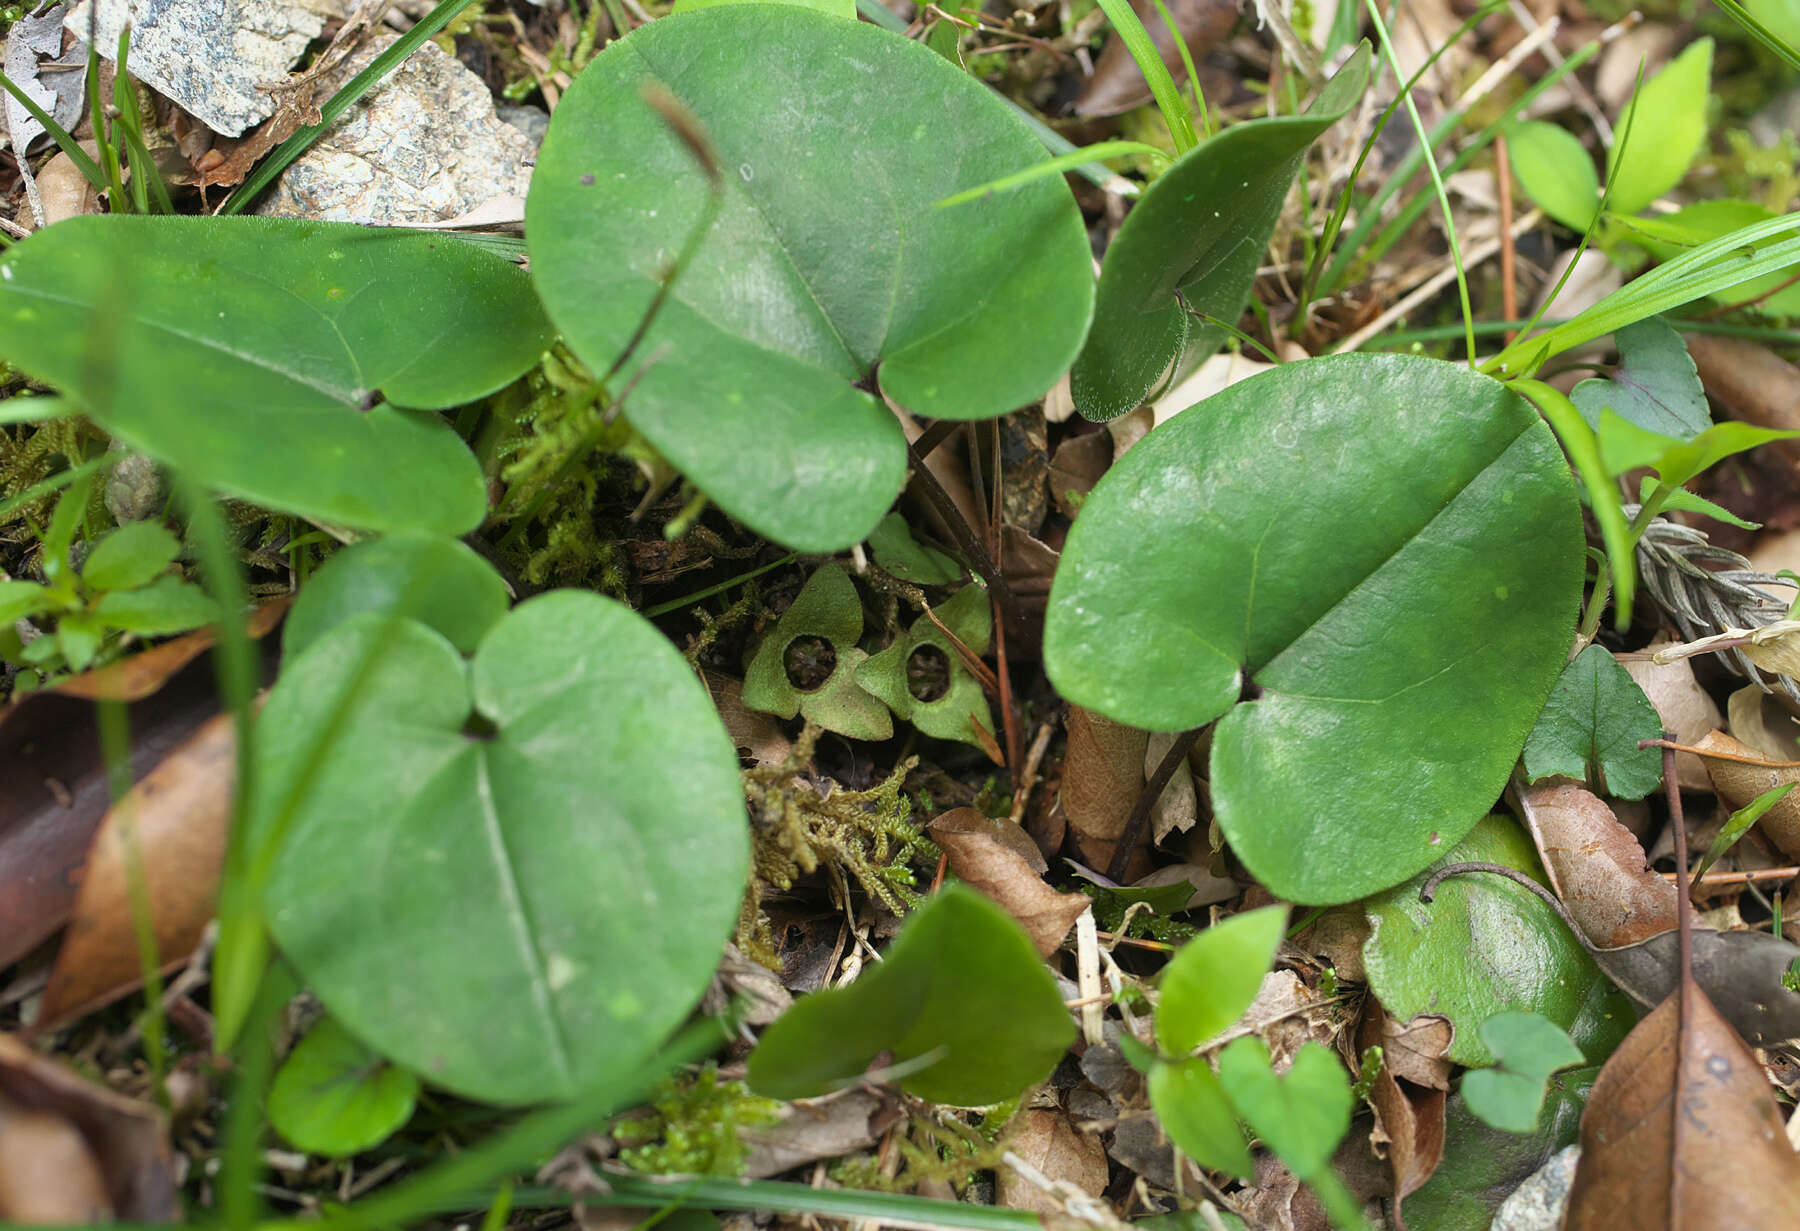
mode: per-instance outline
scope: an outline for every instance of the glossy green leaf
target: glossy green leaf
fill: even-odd
[[[1598,427],[1602,411],[1608,409],[1639,427],[1681,440],[1690,440],[1714,425],[1694,362],[1677,330],[1662,317],[1652,317],[1618,330],[1615,339],[1621,358],[1610,379],[1588,379],[1575,386],[1570,396],[1591,426]]]
[[[1070,374],[1075,407],[1088,419],[1107,420],[1129,411],[1147,398],[1173,365],[1183,368],[1202,362],[1226,339],[1225,331],[1191,316],[1198,311],[1235,328],[1289,189],[1311,143],[1349,110],[1363,94],[1370,65],[1366,45],[1333,77],[1305,115],[1254,119],[1227,129],[1181,157],[1142,194],[1109,246],[1103,262],[1094,326]]]
[[[1538,1125],[1549,1077],[1557,1071],[1583,1064],[1583,1055],[1564,1031],[1537,1013],[1499,1013],[1481,1024],[1481,1041],[1497,1057],[1497,1067],[1467,1072],[1461,1084],[1461,1093],[1471,1112],[1491,1126],[1517,1134],[1532,1134]]]
[[[1727,198],[1699,202],[1653,220],[1665,229],[1648,235],[1634,233],[1632,239],[1661,260],[1668,260],[1690,247],[1716,238],[1742,227],[1778,217],[1771,209],[1752,201]],[[1742,282],[1708,297],[1719,304],[1736,304],[1756,299],[1757,311],[1788,317],[1800,315],[1800,284],[1793,281],[1800,267],[1792,267]],[[1635,220],[1633,232],[1652,220]]]
[[[944,629],[952,633],[975,655],[985,654],[990,643],[992,627],[989,593],[980,585],[970,583],[934,610],[942,629],[927,616],[920,616],[905,635],[855,668],[856,682],[926,736],[982,745],[975,733],[976,726],[992,735],[993,727],[986,694],[962,661]],[[940,697],[921,699],[913,693],[915,675],[924,673],[923,651],[929,648],[941,655],[948,674],[948,685]]]
[[[777,1098],[810,1098],[859,1077],[880,1053],[891,1050],[901,1089],[927,1100],[966,1106],[986,1105],[1011,1098],[1047,1076],[1076,1035],[1055,981],[1024,932],[1010,916],[974,890],[952,883],[909,917],[881,963],[869,965],[853,985],[804,996],[764,1032],[748,1063],[748,1082],[758,1093]]]
[[[380,1144],[410,1119],[421,1087],[416,1074],[391,1065],[352,1036],[329,1015],[318,1022],[284,1060],[269,1090],[267,1107],[270,1123],[290,1144],[308,1153],[342,1158]]]
[[[1609,209],[1622,214],[1638,213],[1680,182],[1705,141],[1713,45],[1711,38],[1703,38],[1691,44],[1643,86],[1627,104],[1615,127],[1615,143],[1608,153]]]
[[[421,529],[457,535],[475,527],[485,511],[485,489],[477,461],[445,421],[425,411],[457,405],[500,388],[536,361],[550,337],[526,274],[495,255],[430,235],[350,225],[247,218],[93,216],[58,223],[9,248],[0,262],[0,353],[37,378],[59,387],[114,436],[208,484],[276,510],[369,530]]]
[[[1551,1077],[1548,1096],[1532,1135],[1522,1136],[1491,1127],[1475,1117],[1459,1094],[1453,1094],[1446,1102],[1444,1160],[1426,1184],[1405,1199],[1404,1211],[1408,1226],[1425,1231],[1487,1231],[1501,1203],[1556,1152],[1576,1140],[1587,1095],[1600,1068],[1592,1066]]]
[[[328,630],[356,615],[372,612],[413,618],[443,634],[459,651],[472,652],[485,634],[505,613],[510,601],[505,583],[492,566],[462,542],[429,535],[401,534],[356,543],[332,556],[303,588],[283,626],[283,651],[289,657],[297,656]]]
[[[1452,876],[1439,885],[1432,904],[1418,899],[1423,874],[1366,902],[1372,933],[1363,950],[1369,986],[1390,1014],[1403,1021],[1423,1012],[1447,1016],[1456,1031],[1446,1057],[1456,1064],[1490,1066],[1496,1059],[1479,1037],[1480,1023],[1504,1011],[1532,1011],[1570,1033],[1591,1062],[1601,1062],[1635,1021],[1635,1015],[1551,910],[1525,889],[1493,875]],[[1492,815],[1444,854],[1444,862],[1487,861],[1522,869],[1541,881],[1544,876],[1528,838],[1512,820]]]
[[[1469,370],[1419,356],[1348,355],[1288,364],[1230,387],[1151,432],[1101,478],[1071,530],[1053,586],[1044,639],[1045,665],[1063,697],[1133,726],[1170,732],[1221,719],[1213,740],[1210,781],[1218,821],[1234,851],[1277,898],[1323,905],[1368,895],[1431,863],[1484,814],[1498,794],[1564,661],[1582,585],[1582,532],[1566,462],[1549,430],[1524,400]]]
[[[1300,1048],[1286,1074],[1275,1075],[1266,1043],[1252,1034],[1235,1040],[1220,1053],[1218,1077],[1233,1106],[1257,1134],[1301,1180],[1309,1180],[1325,1167],[1349,1128],[1353,1096],[1344,1068],[1333,1053],[1318,1042],[1307,1042]]]
[[[960,564],[946,553],[918,543],[913,537],[904,517],[897,511],[885,516],[869,536],[868,546],[878,565],[894,577],[918,585],[947,585],[961,580],[965,574]]]
[[[1164,1131],[1182,1152],[1209,1170],[1220,1171],[1248,1180],[1254,1172],[1247,1141],[1217,1076],[1204,1056],[1177,1061],[1158,1061],[1148,1074],[1147,1085],[1151,1105]]]
[[[1554,219],[1577,232],[1586,232],[1599,212],[1600,186],[1592,157],[1577,137],[1557,125],[1542,121],[1527,121],[1506,128],[1507,148],[1511,167],[1528,197]]]
[[[602,53],[562,98],[536,168],[526,216],[534,280],[570,346],[595,371],[606,372],[636,332],[672,261],[707,215],[710,185],[691,152],[642,96],[654,81],[690,111],[723,168],[720,209],[615,388],[631,387],[624,414],[662,454],[733,515],[763,534],[805,551],[834,551],[865,539],[899,491],[907,463],[903,436],[880,396],[930,418],[976,419],[1007,413],[1043,394],[1071,363],[1092,315],[1091,257],[1081,217],[1064,182],[1045,179],[953,209],[931,209],[940,197],[1036,163],[1043,149],[1029,128],[983,85],[925,48],[885,30],[788,6],[745,5],[678,15],[640,28]],[[747,47],[756,47],[755,71],[745,71]]]
[[[686,1016],[706,986],[741,906],[748,845],[734,747],[690,667],[651,625],[621,605],[589,593],[558,591],[526,601],[490,629],[470,663],[441,634],[414,621],[365,615],[337,625],[286,666],[260,718],[252,820],[257,849],[275,840],[276,811],[302,774],[312,774],[273,866],[265,899],[272,935],[310,986],[356,1037],[434,1083],[482,1101],[518,1103],[568,1097],[645,1058]],[[324,723],[336,721],[321,764],[302,763]]]
[[[107,627],[146,636],[165,635],[189,630],[217,620],[218,609],[212,598],[200,587],[172,575],[162,575],[148,585],[136,589],[112,591],[102,596],[93,608],[95,614]]]
[[[83,581],[92,589],[101,590],[127,589],[145,585],[163,572],[179,553],[180,545],[174,534],[158,523],[143,520],[124,526],[105,535],[94,544],[80,570]]]
[[[1640,799],[1662,785],[1662,755],[1658,747],[1640,748],[1637,742],[1661,736],[1662,720],[1642,690],[1608,650],[1596,644],[1588,646],[1561,674],[1523,749],[1523,762],[1527,778],[1534,782],[1557,773],[1581,780],[1602,792],[1624,799]]]
[[[1159,1044],[1166,1054],[1179,1058],[1230,1027],[1250,1005],[1269,970],[1285,930],[1287,913],[1284,907],[1272,906],[1242,913],[1207,928],[1181,947],[1162,972],[1155,1024]]]

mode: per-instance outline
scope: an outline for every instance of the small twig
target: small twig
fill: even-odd
[[[1009,820],[1014,824],[1021,824],[1027,807],[1031,790],[1035,786],[1040,768],[1053,730],[1052,721],[1041,724],[1026,755],[1023,767],[1015,787]]]
[[[1122,881],[1132,853],[1147,835],[1151,811],[1178,767],[1184,761],[1196,742],[1202,729],[1197,727],[1178,735],[1145,785],[1137,800],[1118,841],[1107,869],[1107,877],[1116,883]]]
[[[1590,947],[1584,932],[1577,925],[1561,900],[1529,875],[1507,865],[1483,861],[1472,861],[1448,865],[1439,869],[1428,878],[1420,890],[1420,901],[1432,903],[1438,885],[1447,877],[1476,872],[1486,872],[1504,877],[1533,893],[1556,913],[1585,949]]]
[[[962,426],[962,422],[955,420],[937,420],[924,429],[913,445],[916,457],[921,461],[932,453],[958,429]]]
[[[1513,222],[1513,207],[1510,165],[1507,137],[1502,133],[1495,138],[1496,175],[1502,245],[1500,252],[1500,268],[1503,320],[1518,320],[1516,288],[1515,243],[1511,230]],[[1516,331],[1509,331],[1503,337],[1504,344],[1510,345],[1516,336]]]
[[[1692,928],[1693,906],[1690,899],[1691,887],[1688,882],[1688,855],[1683,811],[1675,761],[1675,750],[1666,741],[1662,744],[1663,774],[1676,860],[1679,960],[1676,1072],[1674,1088],[1679,1099],[1690,1088],[1693,1079],[1691,1050],[1692,1017],[1697,1011],[1692,964]],[[1674,1212],[1682,1209],[1682,1160],[1686,1157],[1684,1123],[1689,1117],[1678,1110],[1673,1117],[1671,1141],[1669,1208]]]
[[[1718,750],[1702,748],[1683,744],[1667,739],[1639,740],[1639,747],[1658,747],[1670,752],[1687,752],[1703,758],[1727,761],[1756,766],[1760,768],[1800,768],[1800,761],[1776,761]]]
[[[1800,877],[1800,867],[1791,866],[1787,867],[1752,870],[1726,871],[1711,871],[1693,879],[1692,883],[1697,886],[1745,884],[1769,881],[1782,881]],[[1677,879],[1677,874],[1673,872],[1659,873],[1666,880],[1674,883]]]

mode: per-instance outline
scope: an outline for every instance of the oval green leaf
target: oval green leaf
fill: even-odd
[[[1053,586],[1043,647],[1050,676],[1066,699],[1133,726],[1162,731],[1190,729],[1224,716],[1213,739],[1211,784],[1217,818],[1234,851],[1277,898],[1316,905],[1349,901],[1390,885],[1434,861],[1492,806],[1563,663],[1581,595],[1583,541],[1574,490],[1556,440],[1528,404],[1496,382],[1449,363],[1411,356],[1347,355],[1285,365],[1229,388],[1156,429],[1114,466],[1092,492],[1070,534]]]
[[[1506,131],[1511,168],[1527,195],[1552,218],[1577,232],[1586,232],[1599,212],[1600,186],[1592,157],[1577,137],[1557,125],[1544,121],[1528,121],[1509,126]]]
[[[420,1086],[417,1075],[389,1064],[352,1036],[332,1017],[320,1020],[286,1058],[270,1086],[267,1107],[270,1123],[288,1142],[307,1153],[343,1158],[378,1145],[412,1116]]]
[[[1253,1174],[1253,1163],[1245,1135],[1208,1060],[1202,1056],[1179,1061],[1157,1061],[1147,1075],[1147,1091],[1158,1120],[1175,1146],[1204,1167],[1247,1179]]]
[[[1273,1071],[1269,1049],[1260,1037],[1253,1035],[1235,1040],[1220,1053],[1218,1078],[1233,1106],[1297,1177],[1307,1181],[1325,1166],[1349,1129],[1353,1095],[1345,1070],[1332,1051],[1318,1042],[1307,1041],[1295,1054],[1288,1072],[1278,1075]]]
[[[912,412],[937,418],[976,419],[1007,413],[1043,394],[1072,362],[1092,314],[1093,286],[1086,232],[1065,183],[1045,179],[961,207],[932,209],[933,201],[1040,161],[1044,151],[1025,124],[983,85],[921,46],[884,30],[790,6],[743,5],[675,15],[641,28],[603,52],[563,97],[540,156],[526,213],[533,271],[545,304],[573,350],[598,373],[619,359],[707,206],[710,185],[693,155],[642,95],[656,83],[690,111],[722,167],[720,210],[620,379],[627,417],[665,456],[729,512],[763,534],[804,551],[835,551],[866,538],[901,488],[907,457],[899,427],[873,390]]]
[[[141,521],[128,524],[107,534],[96,542],[82,564],[80,572],[83,581],[91,589],[100,591],[130,589],[148,584],[166,569],[179,554],[180,544],[174,534],[157,522]]]
[[[1271,906],[1239,914],[1212,926],[1184,944],[1162,973],[1155,1024],[1158,1041],[1165,1053],[1179,1058],[1230,1027],[1250,1005],[1271,965],[1286,926],[1286,908]]]
[[[366,611],[415,619],[438,631],[463,653],[474,652],[482,637],[507,612],[509,596],[505,582],[491,565],[460,541],[425,535],[404,534],[357,543],[337,553],[323,565],[302,590],[283,626],[283,653],[294,658],[330,628]]]
[[[1104,255],[1094,326],[1070,376],[1075,407],[1088,419],[1105,420],[1125,413],[1144,401],[1174,363],[1187,367],[1203,360],[1225,340],[1225,330],[1192,317],[1197,311],[1236,327],[1289,189],[1311,143],[1356,104],[1366,86],[1370,54],[1366,44],[1332,77],[1306,114],[1252,120],[1227,129],[1181,157],[1143,193]]]
[[[1680,182],[1705,141],[1713,41],[1704,37],[1689,46],[1644,85],[1627,104],[1615,127],[1614,145],[1608,150],[1609,210],[1622,214],[1638,213]]]
[[[1459,1065],[1487,1066],[1497,1059],[1479,1036],[1481,1024],[1509,1010],[1535,1012],[1570,1034],[1591,1063],[1603,1060],[1636,1020],[1633,1012],[1550,909],[1521,887],[1489,873],[1449,877],[1438,886],[1431,904],[1418,899],[1424,874],[1369,900],[1366,907],[1373,933],[1363,949],[1369,985],[1389,1013],[1403,1021],[1423,1012],[1448,1017],[1455,1033],[1446,1058]],[[1518,825],[1503,816],[1487,817],[1443,857],[1446,863],[1481,861],[1505,864],[1544,880],[1532,845]]]
[[[471,664],[440,634],[414,621],[365,616],[338,625],[287,666],[260,719],[254,820],[258,842],[268,842],[281,804],[303,774],[312,774],[276,858],[265,898],[273,936],[320,999],[361,1040],[426,1078],[465,1096],[504,1104],[563,1098],[642,1060],[683,1020],[707,984],[740,907],[748,846],[734,749],[697,678],[656,629],[619,603],[565,590],[526,601],[487,633]],[[335,725],[316,768],[308,754],[328,722]]]
[[[989,1105],[1012,1097],[1045,1078],[1074,1039],[1075,1029],[1055,982],[1023,930],[1002,910],[973,889],[952,883],[911,915],[879,964],[868,967],[854,985],[804,996],[767,1029],[748,1063],[748,1082],[758,1093],[777,1098],[810,1098],[859,1077],[880,1053],[891,1050],[900,1088],[921,1098],[961,1106]]]
[[[457,240],[350,225],[247,218],[95,216],[61,222],[10,248],[0,262],[0,353],[39,379],[59,387],[114,436],[212,486],[272,509],[368,530],[417,529],[458,535],[474,528],[485,512],[485,488],[474,456],[435,411],[471,400],[503,386],[536,361],[550,337],[527,275],[501,258]]]

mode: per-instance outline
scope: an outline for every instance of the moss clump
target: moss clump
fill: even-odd
[[[739,1134],[740,1127],[766,1127],[779,1121],[782,1103],[752,1094],[742,1081],[721,1081],[713,1063],[694,1073],[664,1079],[647,1108],[616,1124],[612,1135],[624,1145],[619,1160],[634,1171],[649,1174],[692,1174],[736,1177],[742,1174],[747,1150]]]
[[[969,1123],[960,1114],[941,1109],[916,1111],[909,1118],[904,1132],[895,1134],[893,1150],[885,1166],[875,1155],[865,1153],[840,1160],[829,1169],[830,1177],[849,1188],[890,1192],[911,1192],[923,1184],[942,1183],[961,1191],[972,1185],[978,1173],[999,1168],[1010,1145],[1008,1130],[1020,1105],[1016,1098],[989,1109],[977,1123]]]
[[[919,902],[913,860],[938,857],[937,847],[912,824],[912,803],[901,790],[907,774],[917,765],[917,758],[904,759],[883,782],[865,791],[842,790],[827,780],[824,790],[801,774],[822,729],[809,722],[783,765],[745,770],[743,778],[753,837],[753,872],[738,925],[737,945],[743,952],[773,969],[780,964],[762,902],[768,893],[789,891],[798,879],[823,867],[856,884],[889,911],[901,915]]]

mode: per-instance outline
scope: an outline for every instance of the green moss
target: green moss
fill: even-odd
[[[781,1102],[754,1095],[742,1081],[721,1081],[714,1063],[696,1072],[664,1079],[647,1108],[615,1125],[612,1135],[624,1145],[619,1160],[632,1170],[648,1174],[689,1174],[737,1177],[742,1174],[747,1150],[738,1129],[770,1126],[780,1120]]]

